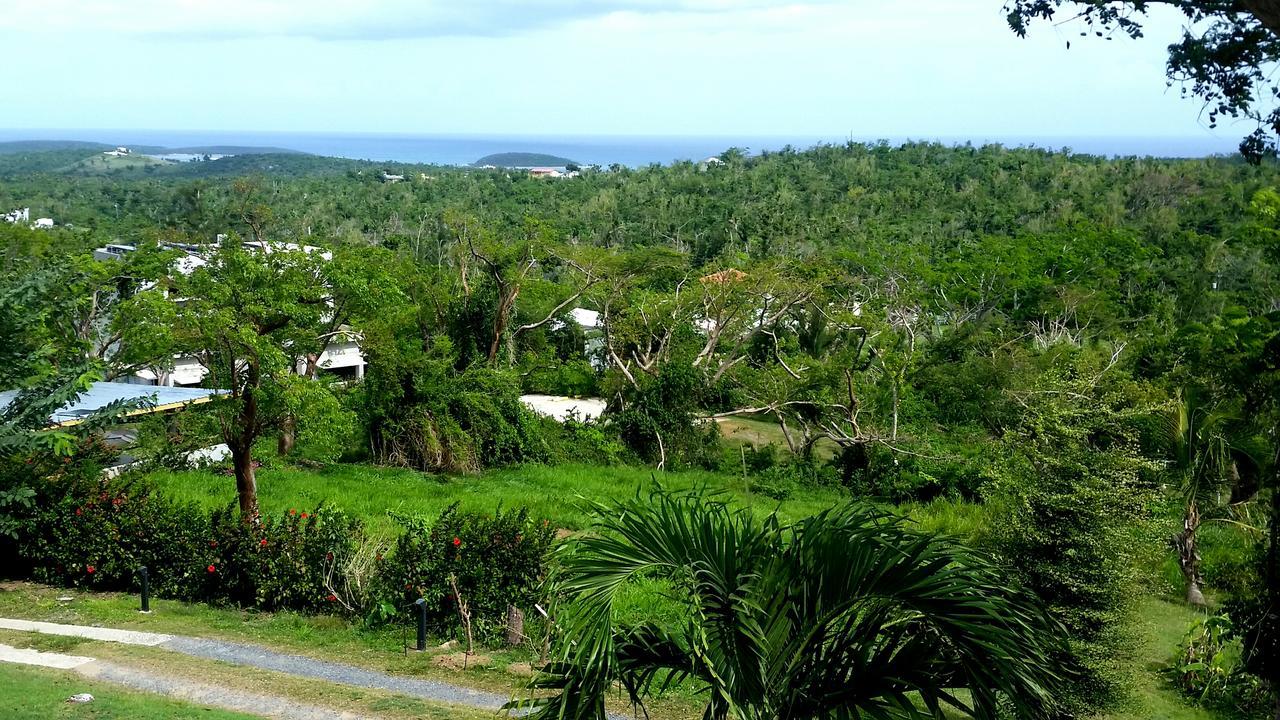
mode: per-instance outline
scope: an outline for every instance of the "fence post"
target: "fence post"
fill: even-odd
[[[149,602],[149,571],[145,566],[139,567],[139,574],[141,589],[141,607],[140,612],[148,614],[151,612]]]
[[[416,647],[417,651],[422,652],[426,650],[426,602],[424,598],[420,598],[414,602],[417,612],[417,626]]]

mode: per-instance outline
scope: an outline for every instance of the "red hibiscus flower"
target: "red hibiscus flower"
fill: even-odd
[[[458,537],[454,537],[452,543],[455,547],[456,547],[460,546],[461,542],[460,538]]]
[[[89,574],[93,574],[96,570],[95,566],[91,565],[86,565],[86,572]]]
[[[326,599],[330,602],[333,602],[337,600],[336,595],[332,594],[329,594]]]
[[[307,519],[309,517],[308,513],[304,512],[301,515],[302,520],[303,519]]]
[[[268,544],[268,540],[264,538],[260,540],[260,546],[265,548]]]
[[[290,509],[289,513],[292,517],[292,515],[297,515],[297,510],[295,509]]]
[[[207,572],[210,573],[215,573],[216,571],[216,566],[212,564],[210,564],[207,568]]]

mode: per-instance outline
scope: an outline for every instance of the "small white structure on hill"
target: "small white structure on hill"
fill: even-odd
[[[23,208],[19,209],[16,209],[0,217],[4,220],[10,223],[16,224],[20,222],[25,223],[29,222],[29,208]]]
[[[33,228],[38,229],[49,229],[54,227],[54,221],[50,218],[37,218],[33,224]]]
[[[113,150],[105,151],[103,154],[107,156],[118,157],[126,156],[132,154],[132,152],[129,148],[122,146],[118,146]]]
[[[520,401],[535,413],[553,418],[558,421],[562,422],[572,416],[580,420],[591,420],[599,417],[604,411],[607,404],[602,398],[573,398],[565,396],[555,396],[535,394],[520,395]]]

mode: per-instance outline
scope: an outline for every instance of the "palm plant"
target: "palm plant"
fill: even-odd
[[[707,687],[706,719],[897,718],[942,718],[945,708],[973,718],[993,718],[1002,707],[1028,719],[1048,715],[1062,677],[1057,668],[1065,649],[1061,627],[1029,595],[1009,585],[992,561],[951,541],[911,530],[901,520],[859,503],[833,509],[788,526],[771,517],[760,521],[713,498],[659,491],[648,497],[601,508],[599,530],[564,545],[555,587],[567,601],[559,613],[558,652],[533,681],[532,687],[557,693],[513,704],[533,707],[538,718],[605,718],[605,699],[617,682],[637,706],[674,683],[691,678]],[[616,622],[615,603],[621,589],[633,577],[665,576],[676,590],[671,596],[686,606],[686,620],[674,627],[648,622],[631,625]]]
[[[1174,540],[1186,586],[1186,599],[1189,604],[1200,606],[1207,604],[1202,589],[1198,535],[1204,511],[1224,505],[1238,476],[1238,459],[1252,457],[1250,437],[1241,431],[1242,421],[1234,408],[1223,404],[1211,405],[1203,401],[1202,394],[1193,389],[1181,389],[1176,395],[1174,403],[1166,418],[1165,439],[1168,449],[1168,468],[1183,498],[1183,523]]]

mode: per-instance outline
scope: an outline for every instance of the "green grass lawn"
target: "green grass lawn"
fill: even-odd
[[[562,528],[579,529],[591,523],[590,503],[625,498],[661,484],[665,487],[683,489],[698,486],[725,491],[727,497],[767,513],[777,509],[785,519],[796,519],[849,499],[841,488],[799,488],[783,502],[753,492],[740,476],[701,472],[660,473],[649,469],[621,466],[560,465],[553,467],[532,465],[495,470],[476,476],[439,476],[403,469],[354,464],[341,464],[313,470],[288,467],[262,467],[258,473],[259,500],[265,513],[278,513],[292,508],[307,509],[326,501],[352,514],[364,518],[373,533],[387,533],[396,526],[387,513],[434,516],[456,501],[467,511],[491,512],[500,505],[506,508],[527,507],[534,516],[548,518]],[[234,478],[206,470],[175,472],[154,472],[150,476],[165,495],[209,507],[223,506],[235,502]]]
[[[1147,598],[1140,603],[1136,613],[1139,639],[1132,677],[1132,696],[1127,707],[1106,716],[1106,720],[1221,720],[1224,716],[1207,709],[1190,705],[1164,677],[1163,670],[1172,659],[1189,626],[1204,615],[1187,605],[1156,598]]]
[[[253,716],[198,706],[119,688],[111,684],[88,680],[68,671],[12,665],[0,664],[0,716],[8,720],[48,720],[52,718],[79,718],[131,720],[169,720],[179,718],[202,718],[208,720],[247,720]],[[86,692],[92,694],[95,701],[85,704],[67,704],[66,699],[71,695]]]

